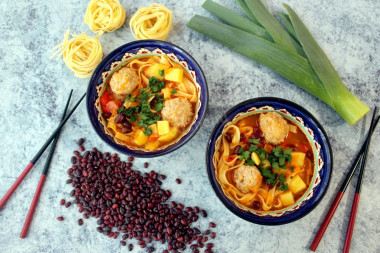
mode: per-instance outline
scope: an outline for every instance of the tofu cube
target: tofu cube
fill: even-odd
[[[175,68],[170,68],[165,71],[165,78],[163,79],[170,81],[181,83],[183,80],[183,69]]]
[[[299,175],[296,175],[290,182],[288,188],[289,186],[290,191],[295,195],[305,190],[307,187],[305,183]]]
[[[137,130],[134,139],[137,146],[142,146],[146,143],[148,142],[148,136],[145,135],[143,131],[139,130]]]
[[[164,135],[169,133],[170,126],[169,128],[169,122],[167,121],[157,121],[157,126],[159,136]]]
[[[284,206],[290,206],[294,204],[295,203],[294,198],[292,192],[288,190],[283,193],[279,195],[281,201]]]
[[[302,152],[298,152],[294,151],[296,152],[291,152],[292,159],[291,162],[291,166],[296,167],[303,167],[304,163],[305,155],[306,154]]]

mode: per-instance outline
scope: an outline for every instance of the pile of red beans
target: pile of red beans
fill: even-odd
[[[78,143],[80,152],[75,150],[72,159],[72,166],[67,172],[70,178],[66,181],[73,186],[70,196],[75,198],[72,202],[62,199],[60,204],[69,207],[73,203],[79,208],[78,212],[83,213],[83,218],[87,219],[91,216],[97,218],[97,231],[111,238],[123,238],[119,243],[123,246],[128,245],[129,251],[133,250],[132,238],[136,238],[139,247],[146,248],[147,252],[155,252],[154,242],[166,244],[167,248],[163,253],[182,251],[189,247],[193,253],[199,253],[201,248],[206,253],[211,253],[214,246],[209,240],[215,239],[216,233],[209,230],[217,225],[213,221],[209,223],[210,229],[203,232],[198,228],[191,225],[198,220],[200,216],[207,217],[207,212],[197,207],[186,207],[182,204],[174,201],[169,201],[171,194],[170,190],[161,189],[162,181],[167,177],[152,170],[148,174],[132,169],[134,158],[129,157],[127,162],[121,161],[117,154],[103,153],[95,148],[90,151],[85,151],[83,144],[85,139],[80,139]],[[78,225],[83,225],[83,219],[78,219]],[[64,221],[63,217],[58,217],[58,221]],[[144,167],[148,168],[148,163],[144,163]],[[181,181],[177,178],[177,183]]]

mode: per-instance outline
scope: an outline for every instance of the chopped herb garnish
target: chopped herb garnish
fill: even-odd
[[[137,106],[126,108],[124,106],[118,110],[118,113],[124,112],[125,116],[130,120],[128,121],[132,123],[137,121],[138,126],[144,128],[144,134],[148,136],[152,134],[152,130],[149,126],[156,123],[160,119],[160,115],[152,112],[151,108],[152,106],[157,113],[163,109],[163,103],[165,99],[158,93],[165,85],[164,81],[159,80],[154,76],[149,78],[149,86],[146,88],[140,88],[140,94],[136,97],[132,98],[130,94],[123,100],[125,101],[140,102]],[[152,99],[153,95],[155,97]]]
[[[125,111],[126,108],[123,106],[121,106],[117,111],[118,114],[123,113],[121,112]]]
[[[278,190],[282,191],[286,191],[288,188],[288,184],[284,183],[280,183],[280,187],[279,185]]]
[[[145,129],[144,134],[147,136],[151,135],[153,132],[152,133],[152,129],[153,128],[149,127]]]
[[[160,76],[164,76],[164,69],[158,71]]]
[[[177,93],[177,88],[176,90],[175,88],[171,90],[171,94],[173,94],[173,95]]]
[[[275,179],[276,175],[272,173],[269,169],[262,169],[264,168],[260,169],[260,171],[263,177],[267,179]]]
[[[294,171],[294,167],[291,166],[290,169],[292,173]]]
[[[252,153],[253,152],[257,150],[258,148],[258,146],[254,145],[250,145],[249,151]]]
[[[161,89],[165,87],[165,85],[164,81],[161,81],[154,76],[151,76],[149,79],[149,87],[151,88],[152,92],[157,92],[161,90]]]
[[[254,166],[255,165],[252,159],[248,159],[246,162],[247,165],[250,166]]]
[[[141,70],[140,73],[145,73],[145,71],[143,70]]]
[[[163,103],[161,102],[159,103],[158,101],[154,106],[156,111],[158,112],[162,110],[163,108]]]
[[[251,138],[247,141],[250,143],[255,144],[259,144],[260,143],[260,139],[257,139]]]
[[[128,94],[126,98],[124,100],[125,102],[130,100],[131,98],[131,94]]]

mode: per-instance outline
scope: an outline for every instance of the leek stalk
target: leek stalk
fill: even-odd
[[[293,26],[297,36],[313,68],[322,82],[326,90],[333,102],[335,110],[351,125],[353,125],[369,111],[369,108],[346,88],[329,59],[317,43],[301,20],[292,8],[285,4],[283,4],[290,17]]]
[[[258,25],[243,17],[231,10],[211,0],[207,0],[203,3],[202,7],[229,25],[242,30],[253,34],[266,39],[273,42],[271,35],[266,31],[266,29]]]
[[[256,18],[251,12],[246,4],[244,0],[236,0],[236,1],[240,6],[243,10],[249,19],[257,25],[261,26],[260,25],[260,24]]]
[[[302,49],[299,45],[289,34],[268,10],[261,0],[244,0],[249,9],[259,22],[269,33],[273,39],[275,43],[282,47],[284,50],[288,50],[289,52],[298,53],[305,56]]]
[[[290,35],[299,43],[299,42],[294,29],[288,16],[281,12],[277,11],[276,13],[279,18],[281,19]]]
[[[323,85],[313,70],[307,59],[295,53],[291,53],[283,49],[278,45],[261,38],[257,36],[238,29],[199,15],[195,15],[189,22],[187,26],[192,29],[205,35],[221,43],[231,49],[264,65],[270,68],[279,74],[298,85],[323,101],[333,107],[333,103],[330,98]]]

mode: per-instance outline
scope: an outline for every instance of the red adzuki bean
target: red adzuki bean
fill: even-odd
[[[67,172],[70,178],[67,182],[73,186],[70,196],[75,198],[74,202],[79,207],[78,211],[83,213],[83,218],[87,219],[91,216],[97,218],[97,231],[111,238],[118,239],[119,233],[123,233],[120,243],[123,247],[127,245],[126,239],[137,238],[140,248],[146,248],[147,253],[156,251],[151,243],[155,241],[168,244],[166,252],[172,251],[176,252],[185,250],[188,244],[196,243],[191,247],[192,252],[199,252],[198,248],[202,248],[209,238],[202,236],[202,232],[197,228],[191,228],[192,223],[197,221],[199,212],[202,217],[207,217],[207,212],[196,207],[186,207],[182,204],[168,201],[172,195],[171,190],[161,189],[162,180],[167,179],[165,175],[152,171],[144,173],[132,169],[134,157],[128,157],[128,161],[121,161],[117,154],[102,153],[96,148],[92,148],[82,154],[78,151],[74,151],[73,164]],[[85,150],[83,146],[84,138],[78,140],[79,150],[83,152]],[[133,244],[128,244],[128,250],[133,251]],[[82,226],[84,222],[78,218],[78,225]],[[65,202],[64,206],[69,207],[71,202]],[[210,227],[215,227],[216,223],[210,223]],[[147,168],[149,164],[145,162],[143,167]],[[181,180],[177,178],[176,182],[180,184]],[[210,234],[209,229],[204,235]],[[212,233],[210,238],[215,238]],[[206,246],[208,251],[212,251]]]

